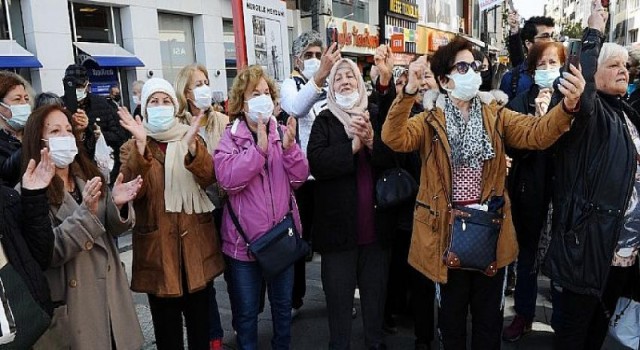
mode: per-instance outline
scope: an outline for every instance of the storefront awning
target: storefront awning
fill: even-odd
[[[14,40],[0,40],[0,68],[41,68],[42,65],[35,56],[21,46]]]
[[[482,41],[473,37],[471,37],[466,35],[462,35],[460,36],[467,40],[476,45],[481,47],[485,47],[486,44]]]
[[[73,44],[79,49],[88,55],[101,67],[143,67],[144,63],[133,54],[129,52],[117,44],[107,43],[77,42]]]

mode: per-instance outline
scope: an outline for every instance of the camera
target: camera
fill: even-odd
[[[147,72],[147,76],[148,78],[152,78],[154,75],[154,71],[152,70],[148,70]]]

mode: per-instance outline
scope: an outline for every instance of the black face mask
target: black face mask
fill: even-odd
[[[481,73],[482,82],[481,87],[480,89],[483,91],[487,91],[491,90],[492,86],[492,74],[490,68],[489,70],[483,71]]]
[[[113,96],[113,100],[116,102],[120,102],[121,100],[121,96],[122,95],[118,94]]]

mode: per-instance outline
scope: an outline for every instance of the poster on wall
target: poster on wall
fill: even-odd
[[[268,73],[273,78],[277,81],[281,82],[288,77],[290,68],[289,58],[288,35],[288,31],[286,17],[286,2],[278,0],[243,0],[244,18],[246,38],[247,54],[247,60],[249,65],[256,64],[261,65]]]

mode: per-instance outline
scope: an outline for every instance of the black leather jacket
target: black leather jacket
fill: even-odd
[[[21,166],[22,158],[21,145],[20,141],[7,133],[3,130],[0,130],[0,183],[13,188],[20,180],[21,174]]]
[[[623,224],[624,214],[632,192],[636,170],[636,150],[629,134],[623,111],[640,131],[640,118],[632,108],[618,96],[607,95],[596,91],[594,76],[597,68],[597,60],[604,37],[598,30],[588,29],[584,33],[581,59],[582,73],[587,83],[580,101],[580,109],[570,130],[556,144],[554,155],[555,176],[554,180],[552,238],[544,269],[545,274],[562,287],[577,293],[601,297],[605,288],[614,252]]]

